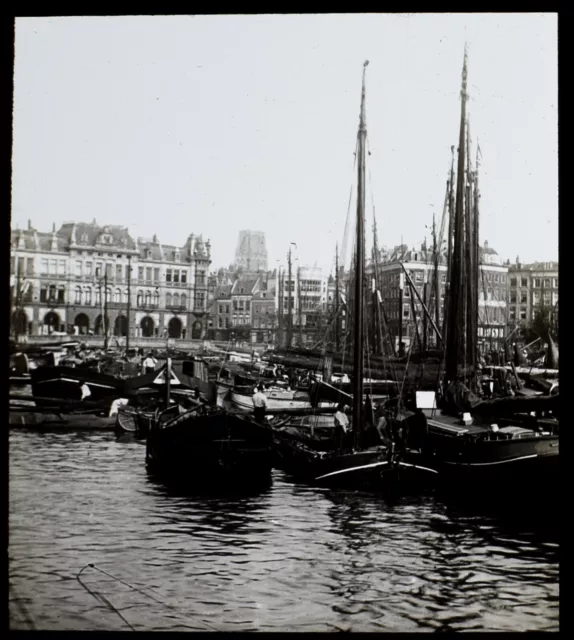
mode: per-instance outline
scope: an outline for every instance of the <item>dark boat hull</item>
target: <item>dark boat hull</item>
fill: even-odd
[[[343,453],[333,450],[331,446],[322,451],[310,443],[306,444],[299,439],[276,433],[274,441],[274,465],[296,479],[318,486],[322,486],[382,490],[386,481],[385,474],[389,467],[389,463],[386,450],[381,446],[356,452]]]
[[[90,400],[96,401],[108,399],[110,407],[114,399],[122,395],[123,387],[123,381],[113,376],[75,367],[63,367],[58,366],[40,368],[30,371],[32,394],[38,398],[47,398],[81,400],[80,382],[85,382],[89,388],[91,393]],[[47,400],[36,400],[36,406],[41,407],[47,407],[51,406]],[[104,410],[110,408],[104,406]]]
[[[223,410],[212,410],[203,416],[190,412],[160,425],[154,419],[146,441],[146,463],[149,471],[167,481],[200,489],[216,484],[232,485],[237,484],[245,485],[268,484],[272,468],[272,430],[247,418],[231,414]]]
[[[559,479],[559,436],[534,436],[501,441],[493,440],[470,443],[456,442],[435,446],[433,450],[407,452],[400,458],[404,462],[433,469],[436,473],[433,477],[438,487],[455,492],[479,492],[494,489],[497,493],[506,492],[516,495],[516,492],[546,490],[556,487]]]

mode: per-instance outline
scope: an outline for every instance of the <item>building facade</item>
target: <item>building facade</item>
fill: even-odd
[[[423,244],[418,250],[404,245],[397,246],[379,266],[379,284],[384,312],[386,316],[387,333],[396,351],[401,340],[407,349],[418,340],[424,341],[425,312],[423,302],[436,325],[436,303],[437,297],[434,293],[435,268],[432,252]],[[507,309],[507,279],[508,267],[486,241],[480,249],[478,343],[481,350],[500,349],[506,335],[508,318]],[[446,255],[440,255],[438,266],[438,330],[443,332],[447,279]],[[436,334],[428,317],[426,321],[427,346],[437,346]],[[368,277],[373,277],[373,266],[371,262],[367,270]],[[403,265],[412,282],[412,288],[404,274]]]
[[[29,224],[26,230],[13,229],[11,235],[12,332],[17,335],[44,335],[56,332],[74,335],[103,335],[107,325],[109,336],[147,337],[202,338],[205,332],[207,311],[207,276],[210,263],[210,244],[192,233],[182,247],[162,245],[155,235],[152,239],[132,238],[127,229],[117,225],[100,226],[94,221],[90,223],[65,223],[57,232],[54,225],[51,233],[39,232]],[[128,298],[130,309],[128,322]]]
[[[509,265],[508,272],[509,284],[508,288],[509,320],[510,325],[523,327],[529,322],[535,319],[536,311],[542,307],[550,308],[551,313],[556,313],[558,306],[558,262],[539,262],[527,264],[522,264],[517,256],[515,264]]]

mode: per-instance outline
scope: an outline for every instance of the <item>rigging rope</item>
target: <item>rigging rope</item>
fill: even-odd
[[[121,579],[98,567],[94,563],[89,563],[81,569],[76,578],[85,589],[97,599],[102,598],[108,605],[113,610],[121,617],[132,630],[136,631],[132,626],[111,603],[100,594],[98,595],[87,587],[80,579],[81,574],[87,567],[92,568],[135,591],[149,598],[155,602],[194,621],[202,624],[217,632],[218,629],[206,621],[195,618],[162,601],[143,590]]]

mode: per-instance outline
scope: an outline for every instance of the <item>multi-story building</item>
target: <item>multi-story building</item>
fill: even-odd
[[[388,258],[379,264],[379,280],[383,307],[386,317],[388,334],[396,350],[400,339],[407,348],[414,343],[418,337],[423,339],[425,313],[421,301],[423,301],[436,325],[436,306],[433,281],[435,268],[432,252],[423,244],[418,250],[414,248],[410,249],[405,245],[400,245],[388,253]],[[480,263],[478,344],[484,349],[499,348],[506,334],[507,317],[506,308],[506,282],[508,266],[503,263],[496,251],[489,247],[487,240],[480,249]],[[447,275],[446,255],[440,255],[438,263],[438,328],[442,333]],[[436,336],[431,323],[427,318],[427,346],[436,345]],[[404,274],[403,267],[407,271],[417,293],[411,293],[411,288]],[[373,267],[372,262],[366,270],[370,278],[373,274]],[[402,288],[402,310],[400,307]]]
[[[558,304],[558,262],[538,262],[527,264],[522,264],[517,256],[515,264],[508,265],[508,288],[509,324],[517,326],[524,326],[535,318],[536,311],[543,306],[555,312]]]
[[[275,303],[281,317],[280,321],[285,337],[287,333],[290,300],[291,298],[292,334],[292,345],[301,343],[306,346],[314,343],[323,338],[329,324],[334,306],[334,280],[325,275],[319,267],[293,267],[291,271],[291,279],[289,279],[289,271],[287,267],[282,267],[275,279]]]
[[[54,225],[51,233],[39,232],[29,224],[26,230],[12,229],[13,324],[14,333],[34,335],[62,332],[73,334],[103,334],[106,324],[110,335],[125,336],[129,330],[130,336],[188,338],[203,338],[207,309],[207,274],[210,262],[210,244],[191,234],[182,247],[161,244],[156,236],[149,240],[131,237],[127,229],[117,225],[99,226],[95,220],[91,223],[65,223],[57,232]],[[129,295],[131,309],[129,327],[127,312]]]

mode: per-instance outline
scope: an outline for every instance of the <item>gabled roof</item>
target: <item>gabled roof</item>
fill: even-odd
[[[260,285],[260,277],[244,276],[239,276],[235,281],[232,286],[231,295],[246,295],[253,294],[259,289]]]
[[[64,239],[67,247],[71,244],[94,246],[100,245],[116,247],[120,249],[136,249],[135,242],[130,235],[127,227],[119,225],[107,225],[101,226],[94,222],[90,223],[80,222],[68,222],[63,224],[57,232],[58,236]],[[111,242],[106,241],[106,237],[111,237]]]

